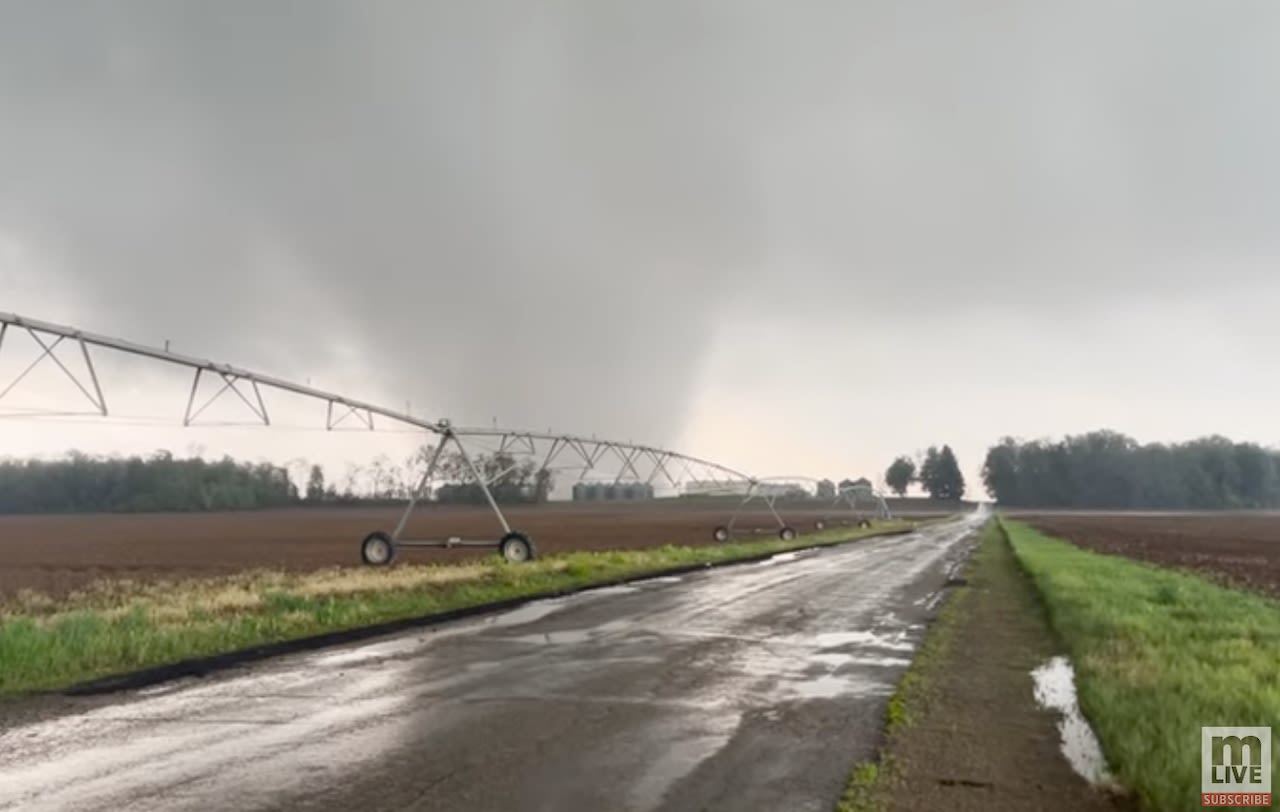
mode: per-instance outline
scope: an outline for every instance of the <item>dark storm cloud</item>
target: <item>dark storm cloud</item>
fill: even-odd
[[[291,374],[326,362],[325,316],[350,329],[391,397],[405,396],[439,414],[667,439],[678,427],[716,323],[737,313],[829,316],[866,297],[882,303],[868,318],[885,320],[988,303],[1070,313],[1110,293],[1149,296],[1269,277],[1275,256],[1280,118],[1270,96],[1276,77],[1277,14],[1270,4],[1058,4],[745,3],[417,3],[231,2],[7,3],[0,7],[0,230],[36,245],[94,313],[91,326],[132,337],[181,336],[184,347]]]
[[[181,336],[183,343],[288,366],[323,351],[323,328],[293,298],[317,295],[358,328],[365,348],[397,394],[458,415],[667,435],[677,425],[700,347],[707,341],[721,284],[752,250],[737,231],[754,216],[734,149],[705,126],[700,98],[715,96],[694,68],[701,57],[698,36],[672,36],[660,61],[633,42],[629,21],[591,11],[546,15],[519,3],[483,11],[476,5],[160,4],[92,5],[83,16],[55,3],[9,9],[4,22],[3,173],[0,225],[44,248],[91,301],[103,330]],[[305,270],[281,287],[272,257]]]

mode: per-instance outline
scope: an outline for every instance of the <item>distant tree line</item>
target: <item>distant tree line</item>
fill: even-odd
[[[1002,505],[1020,507],[1138,508],[1151,509],[1235,509],[1280,507],[1280,453],[1253,443],[1236,442],[1216,435],[1178,444],[1142,443],[1114,431],[1100,430],[1055,441],[1006,438],[988,450],[982,472],[987,491]]]
[[[1251,443],[1238,443],[1217,435],[1179,444],[1141,443],[1113,431],[1097,431],[1056,441],[1006,438],[988,450],[981,475],[990,495],[1002,505],[1020,507],[1191,509],[1280,508],[1280,452]],[[415,488],[431,449],[427,446],[399,466],[382,456],[366,466],[349,466],[341,483],[328,483],[320,466],[304,467],[297,484],[286,467],[263,462],[177,458],[165,450],[146,457],[100,457],[74,452],[53,460],[0,460],[0,513],[205,511],[254,509],[301,504],[357,504],[406,498]],[[951,447],[930,447],[917,461],[905,456],[894,460],[885,473],[885,483],[900,496],[915,482],[936,499],[961,499],[966,485]],[[547,501],[554,486],[554,473],[505,453],[480,454],[472,457],[500,503]],[[442,502],[483,504],[484,496],[457,452],[441,455],[433,498]],[[817,498],[827,499],[835,496],[838,486],[826,479],[817,485]]]
[[[342,485],[328,484],[321,466],[309,466],[302,491],[292,479],[288,467],[263,462],[251,463],[226,458],[212,462],[199,457],[176,458],[167,450],[147,456],[115,457],[92,456],[75,450],[58,459],[0,459],[0,513],[181,512],[254,509],[306,504],[358,504],[407,498],[416,486],[432,448],[417,451],[402,467],[381,456],[366,467],[350,465]],[[554,486],[554,472],[538,469],[532,460],[519,461],[507,453],[473,454],[473,460],[498,502],[545,502]],[[486,498],[461,457],[455,452],[441,455],[436,474],[433,498],[441,502],[483,504]]]
[[[254,464],[226,459],[213,463],[200,458],[178,459],[164,450],[149,457],[104,458],[73,452],[57,460],[0,460],[0,513],[106,512],[141,512],[231,510],[283,506],[297,502],[298,488],[291,482],[287,469],[267,463]]]

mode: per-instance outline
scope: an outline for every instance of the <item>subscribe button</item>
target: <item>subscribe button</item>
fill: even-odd
[[[1202,793],[1202,805],[1206,807],[1270,807],[1272,803],[1272,793]]]

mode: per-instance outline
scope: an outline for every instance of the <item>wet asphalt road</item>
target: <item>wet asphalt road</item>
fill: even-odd
[[[879,741],[885,704],[949,575],[967,553],[975,521],[968,519],[901,536],[776,557],[772,560],[536,602],[503,614],[435,627],[358,646],[284,658],[201,681],[188,681],[104,699],[68,699],[39,718],[0,731],[0,810],[409,810],[456,811],[831,810],[855,761],[872,756]]]

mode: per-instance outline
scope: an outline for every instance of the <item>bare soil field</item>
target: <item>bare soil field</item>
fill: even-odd
[[[1064,515],[1027,515],[1018,517],[1046,533],[1099,552],[1124,556],[1160,565],[1196,571],[1228,585],[1280,596],[1280,514],[1197,514],[1175,515]]]
[[[393,530],[401,512],[398,508],[339,507],[220,513],[0,516],[0,598],[25,588],[61,595],[104,577],[150,580],[223,574],[263,567],[297,571],[360,564],[359,543],[372,530]],[[696,545],[713,543],[712,528],[727,521],[733,508],[719,505],[553,503],[509,508],[506,512],[511,527],[531,535],[540,554],[577,550],[635,549],[673,544]],[[497,539],[502,532],[492,512],[474,507],[432,506],[416,510],[404,537]],[[459,561],[494,554],[489,548],[401,550],[401,560],[417,562]],[[759,510],[744,513],[736,525],[743,536],[773,534],[778,527],[770,514]],[[811,531],[818,517],[841,518],[822,509],[789,509],[782,514],[801,533]]]

